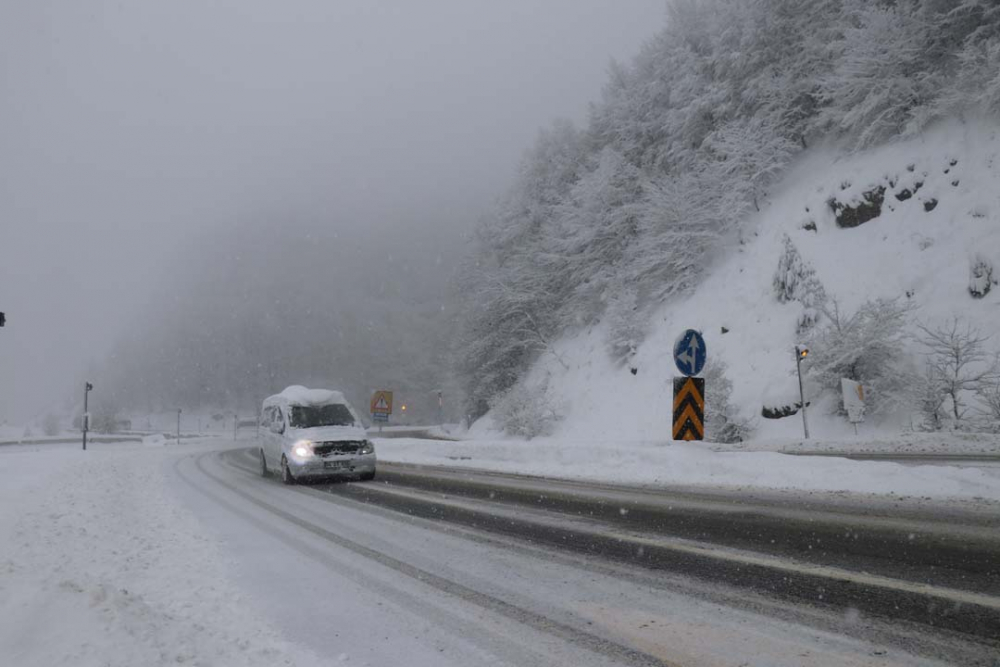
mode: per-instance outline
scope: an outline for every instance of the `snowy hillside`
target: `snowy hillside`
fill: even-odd
[[[553,435],[576,438],[669,439],[673,365],[671,353],[674,340],[685,327],[702,330],[708,346],[709,366],[724,363],[733,386],[731,401],[741,417],[755,420],[754,439],[800,437],[801,418],[765,419],[760,415],[764,403],[796,400],[794,345],[804,336],[796,332],[804,307],[798,302],[779,303],[773,283],[787,234],[807,265],[811,265],[830,302],[850,314],[867,300],[882,298],[913,306],[907,314],[907,332],[916,333],[918,324],[936,328],[956,316],[992,338],[985,344],[989,351],[1000,351],[1000,288],[995,287],[981,299],[969,292],[971,263],[979,259],[1000,267],[1000,124],[949,122],[908,140],[858,154],[832,146],[809,149],[794,163],[755,216],[746,221],[745,243],[717,258],[705,279],[690,297],[667,304],[653,316],[650,330],[629,364],[615,363],[606,351],[606,322],[555,343],[556,354],[541,355],[526,380],[527,386],[547,386],[547,395],[561,418]],[[831,415],[837,399],[829,392],[817,399],[815,382],[809,382],[812,435],[819,438],[850,437],[854,431],[845,418]],[[920,421],[912,409],[897,409],[862,423],[860,436],[897,434]],[[884,198],[879,216],[851,228],[838,227],[836,208],[863,205],[865,193],[880,193]],[[906,360],[916,372],[923,365],[919,343],[909,337],[903,343]],[[473,430],[489,431],[491,419],[487,416]],[[712,401],[712,382],[705,391]]]

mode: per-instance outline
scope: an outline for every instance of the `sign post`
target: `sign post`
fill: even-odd
[[[87,435],[90,425],[90,416],[88,406],[88,400],[89,392],[94,388],[91,382],[85,382],[84,411],[82,421],[82,448],[85,452],[87,448]]]
[[[374,422],[379,423],[379,431],[381,434],[382,428],[382,424],[388,422],[389,417],[392,413],[393,399],[393,391],[379,390],[373,394],[370,404],[370,411]]]
[[[688,441],[704,439],[704,399],[705,383],[704,378],[696,377],[703,369],[707,360],[707,349],[702,335],[696,330],[688,329],[676,340],[673,351],[675,364],[683,377],[674,378],[673,386],[674,390],[672,439]]]

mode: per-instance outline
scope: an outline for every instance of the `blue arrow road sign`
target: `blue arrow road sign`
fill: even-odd
[[[696,376],[704,369],[707,357],[707,350],[703,337],[699,332],[688,328],[676,341],[674,347],[674,359],[676,367],[684,376]]]

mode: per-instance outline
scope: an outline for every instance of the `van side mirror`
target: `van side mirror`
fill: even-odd
[[[272,423],[271,428],[272,432],[279,434],[283,434],[285,429],[283,422]]]

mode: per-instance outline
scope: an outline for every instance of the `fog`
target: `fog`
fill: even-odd
[[[542,126],[559,116],[584,121],[588,102],[598,98],[610,58],[629,59],[664,20],[664,0],[512,0],[356,1],[305,0],[277,3],[254,0],[131,2],[16,0],[0,4],[0,305],[9,322],[0,332],[0,419],[26,421],[64,401],[86,372],[95,372],[121,337],[156,310],[186,271],[191,247],[226,250],[228,238],[236,245],[247,221],[282,227],[303,219],[349,231],[366,248],[428,236],[448,245],[446,262],[460,249],[460,238],[511,180],[518,160]]]

